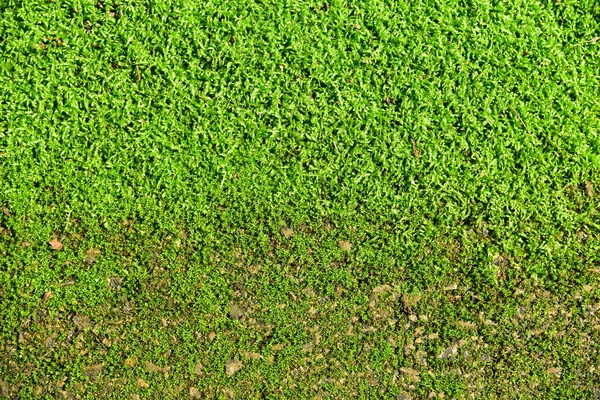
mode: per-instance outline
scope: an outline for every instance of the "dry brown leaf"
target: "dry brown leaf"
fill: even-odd
[[[241,319],[246,313],[244,309],[239,305],[232,302],[229,305],[229,310],[228,315],[230,319],[236,320]]]
[[[61,250],[63,247],[63,245],[55,236],[49,243],[51,246],[53,250]]]
[[[585,188],[587,195],[591,198],[595,197],[594,196],[592,183],[590,182],[586,182]]]

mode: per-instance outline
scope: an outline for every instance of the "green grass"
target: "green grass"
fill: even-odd
[[[330,1],[129,1],[125,2],[0,0],[0,208],[0,395],[9,398],[365,398],[492,398],[594,399],[600,397],[600,215],[600,3],[593,1]],[[53,237],[63,244],[61,251],[50,248]]]

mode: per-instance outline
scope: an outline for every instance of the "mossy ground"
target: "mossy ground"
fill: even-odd
[[[600,4],[595,1],[329,1],[154,1],[100,2],[83,0],[25,1],[0,0],[0,331],[0,395],[10,398],[447,398],[598,398],[600,394],[600,224],[598,213],[600,150]]]

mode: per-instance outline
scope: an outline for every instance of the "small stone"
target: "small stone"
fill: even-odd
[[[8,398],[9,396],[10,389],[8,384],[6,381],[2,380],[0,380],[0,395],[2,395],[4,397]]]
[[[409,368],[405,368],[403,367],[398,369],[405,374],[410,375],[414,375],[418,376],[420,373],[419,371]]]
[[[115,276],[113,276],[108,278],[108,284],[109,288],[113,291],[116,291],[120,289],[122,284],[123,280],[121,277]]]
[[[135,355],[130,357],[125,360],[125,364],[126,366],[131,368],[135,366],[137,363],[137,355],[136,357]]]
[[[145,361],[144,364],[145,368],[148,372],[155,373],[160,373],[164,372],[164,369],[159,366],[148,361]]]
[[[241,319],[245,314],[245,310],[239,305],[232,302],[230,302],[229,305],[229,311],[228,315],[231,319],[236,320]]]
[[[86,257],[84,261],[85,263],[89,265],[93,264],[96,260],[98,255],[100,254],[100,250],[99,250],[95,248],[91,248],[93,249],[89,249],[86,253]]]
[[[194,373],[197,375],[202,375],[203,371],[203,365],[199,362],[195,365],[194,369]]]
[[[243,367],[243,363],[239,360],[230,360],[227,364],[225,370],[225,372],[227,376],[231,376],[235,374],[237,372]]]
[[[63,244],[55,237],[48,243],[51,245],[52,249],[57,251],[62,249],[63,248]]]
[[[191,399],[200,399],[202,396],[201,392],[196,388],[194,387],[190,387],[189,394]]]
[[[88,316],[84,315],[77,315],[72,318],[73,322],[78,329],[83,331],[84,330],[88,327],[90,323],[90,319]]]
[[[291,238],[295,235],[295,231],[291,228],[287,227],[283,227],[282,229],[281,227],[280,233],[283,235],[285,239],[289,239]]]
[[[550,368],[545,371],[550,374],[556,376],[554,377],[559,377],[562,371],[562,368],[558,367],[553,367],[555,368]]]
[[[248,271],[252,274],[254,275],[258,273],[260,271],[261,267],[257,265],[252,265],[248,267]]]
[[[456,283],[452,283],[450,284],[445,287],[444,286],[444,290],[448,291],[457,290],[458,287]]]
[[[452,345],[446,348],[438,357],[440,359],[451,359],[455,357],[458,352],[458,344],[452,344]]]
[[[421,297],[420,295],[416,294],[404,294],[402,297],[402,301],[405,307],[409,308],[414,306],[420,301]]]
[[[338,240],[338,245],[341,250],[346,252],[351,250],[352,246],[353,245],[349,242],[344,240]]]

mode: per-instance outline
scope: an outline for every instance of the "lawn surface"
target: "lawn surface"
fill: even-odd
[[[0,398],[156,399],[211,398],[226,399],[411,399],[514,398],[599,399],[600,391],[600,3],[593,0],[434,1],[380,0],[329,3],[291,0],[191,1],[0,0]]]

